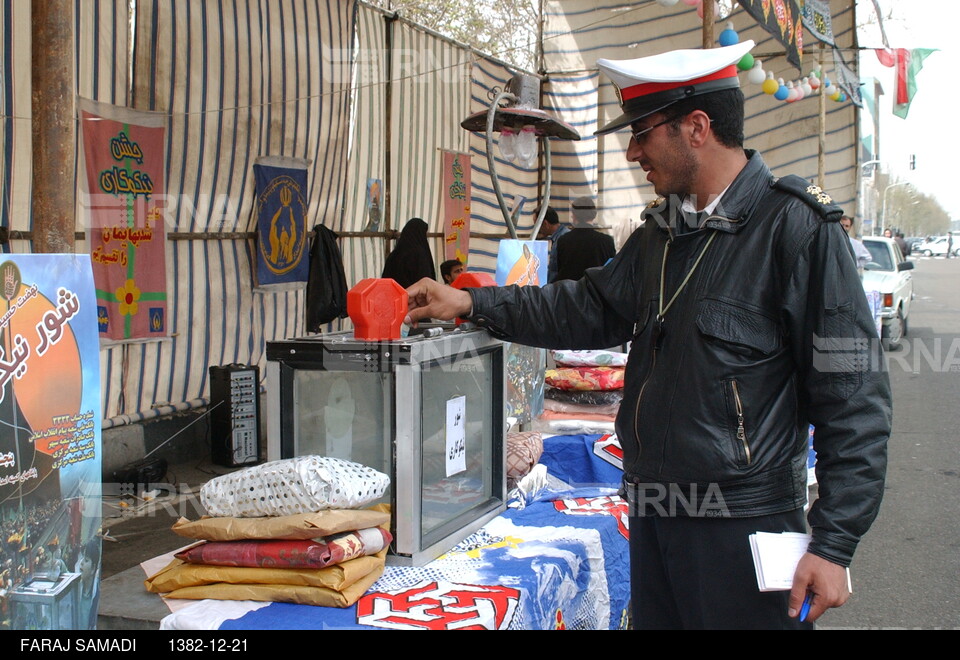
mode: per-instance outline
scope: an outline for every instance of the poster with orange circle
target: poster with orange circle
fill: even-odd
[[[0,628],[25,629],[88,629],[95,617],[94,581],[90,576],[99,566],[99,545],[101,470],[101,418],[99,337],[91,261],[88,255],[4,255],[0,260],[0,527],[0,563],[5,575],[0,596]],[[62,600],[77,604],[52,617],[36,609],[32,595],[40,583],[46,590],[72,594]],[[78,567],[86,566],[86,579]]]

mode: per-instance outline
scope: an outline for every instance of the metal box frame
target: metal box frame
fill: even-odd
[[[378,342],[357,341],[350,332],[267,343],[268,438],[267,443],[267,460],[276,460],[300,455],[298,448],[300,405],[295,379],[297,370],[391,374],[392,389],[383,395],[383,420],[389,420],[389,428],[383,429],[383,455],[390,458],[392,529],[394,539],[387,563],[401,565],[422,565],[446,552],[504,510],[506,502],[505,431],[504,399],[505,391],[504,345],[481,330],[461,331],[450,326],[428,329],[428,334],[439,333],[431,338],[422,334],[399,340]],[[422,469],[423,379],[434,369],[456,372],[469,366],[467,358],[479,357],[489,360],[493,373],[489,374],[491,409],[483,411],[483,423],[491,425],[492,434],[489,461],[482,469],[490,475],[491,491],[485,500],[462,512],[428,533],[423,535]]]

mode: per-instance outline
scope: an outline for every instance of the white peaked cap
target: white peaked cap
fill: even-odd
[[[681,100],[702,94],[739,87],[738,71],[736,65],[755,45],[752,39],[735,45],[710,49],[683,49],[630,60],[617,60],[597,59],[598,68],[614,83],[624,114],[594,133],[600,135],[619,130],[648,115],[659,111]]]

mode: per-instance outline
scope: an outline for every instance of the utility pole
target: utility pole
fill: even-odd
[[[37,253],[74,253],[76,224],[75,173],[76,119],[74,69],[74,0],[31,0],[32,49],[32,82],[33,186],[32,190],[33,226],[33,251]]]
[[[702,45],[703,49],[709,49],[715,47],[714,27],[715,25],[715,8],[712,0],[708,0],[702,4],[703,15],[702,22]]]

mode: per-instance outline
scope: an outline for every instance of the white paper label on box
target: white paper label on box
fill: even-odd
[[[461,396],[447,401],[446,414],[446,476],[450,477],[466,471],[465,444],[465,415],[466,397]]]

